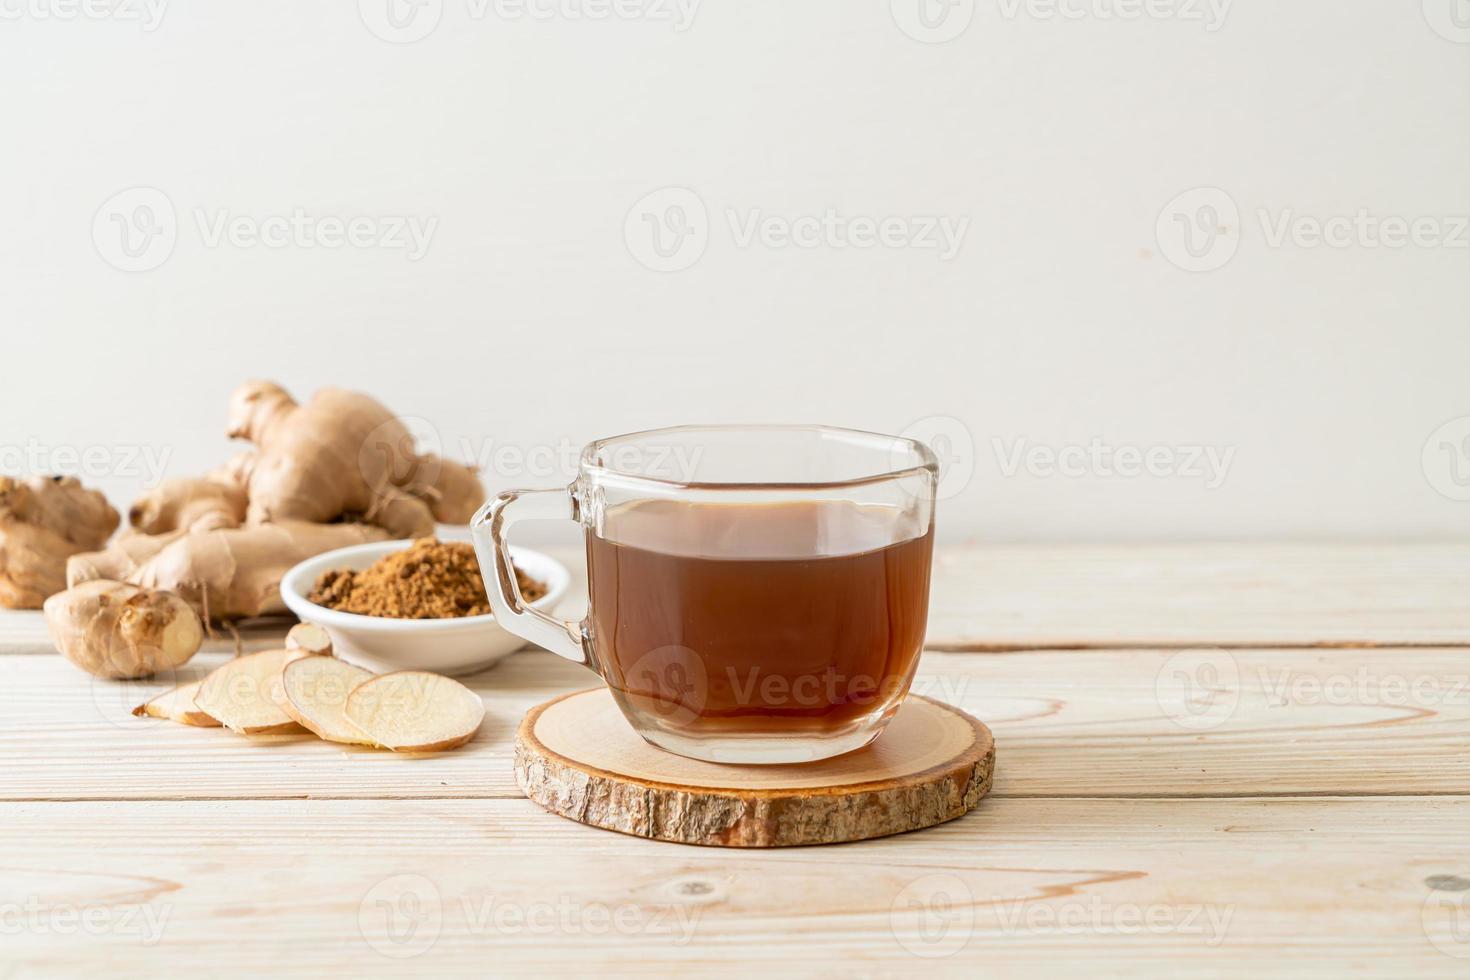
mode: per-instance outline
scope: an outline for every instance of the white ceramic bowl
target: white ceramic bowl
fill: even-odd
[[[410,547],[411,539],[371,543],[334,550],[303,561],[289,570],[281,580],[280,591],[285,605],[303,621],[322,625],[330,634],[337,656],[377,673],[413,668],[446,674],[463,674],[486,668],[522,646],[526,641],[502,628],[491,614],[449,619],[408,620],[369,616],[333,610],[308,601],[307,597],[321,573],[334,569],[362,570],[386,555]],[[570,584],[570,574],[562,564],[541,552],[515,547],[511,548],[514,564],[548,587],[547,594],[531,605],[549,611],[565,596]]]

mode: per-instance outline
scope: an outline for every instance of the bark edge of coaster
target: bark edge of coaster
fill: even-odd
[[[626,722],[606,687],[565,694],[529,709],[515,737],[515,775],[522,792],[548,811],[588,825],[649,839],[723,847],[772,847],[856,841],[925,828],[957,818],[975,807],[992,786],[996,748],[985,724],[957,708],[911,693],[882,736],[863,749],[816,763],[776,765],[727,765],[682,758],[649,745]]]

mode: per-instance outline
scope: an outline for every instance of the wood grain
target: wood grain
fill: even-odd
[[[38,610],[0,610],[0,657],[11,655],[32,655],[51,656],[57,652],[49,636],[42,612]],[[275,618],[247,621],[237,624],[234,628],[214,626],[212,636],[207,637],[200,650],[206,652],[226,653],[235,651],[237,633],[241,649],[252,651],[282,647],[286,633],[295,620]]]
[[[936,550],[928,641],[930,648],[948,651],[1209,645],[1243,646],[1351,646],[1470,645],[1470,542],[1354,544],[1261,542],[1091,546],[1018,544],[947,546]],[[40,613],[0,611],[0,654],[52,652]],[[577,617],[586,603],[583,559],[574,549],[551,549],[572,572],[574,596],[558,611]],[[253,649],[262,649],[283,627],[251,624],[245,628]]]
[[[827,848],[743,852],[651,843],[558,820],[520,797],[511,777],[513,726],[530,705],[594,682],[586,671],[544,653],[521,653],[471,681],[490,711],[476,741],[442,757],[407,757],[292,737],[247,738],[130,716],[134,705],[223,661],[233,642],[221,639],[177,676],[141,683],[95,682],[53,653],[38,614],[0,612],[0,802],[0,877],[0,975],[214,975],[223,969],[288,975],[737,973],[879,975],[1381,976],[1464,977],[1470,958],[1470,842],[1470,544],[1230,545],[1139,547],[986,546],[938,551],[929,641],[914,690],[972,712],[993,729],[1000,759],[993,792],[973,813],[923,832]],[[281,626],[247,628],[246,649],[278,645]]]
[[[986,723],[995,735],[999,758],[994,794],[1067,796],[1470,793],[1470,653],[1463,649],[1103,651],[923,655],[914,691],[958,706]],[[292,737],[255,739],[130,716],[131,709],[171,682],[127,683],[94,681],[57,656],[0,658],[0,799],[73,799],[520,796],[512,777],[512,735],[529,706],[595,682],[590,673],[550,654],[526,651],[466,682],[486,699],[487,718],[476,740],[450,754],[410,757]],[[179,675],[188,679],[225,658],[203,654]]]
[[[953,650],[1022,648],[1184,646],[1204,644],[1235,646],[1337,646],[1470,645],[1470,542],[1406,544],[1325,544],[1251,543],[1065,546],[1000,545],[937,549],[927,644],[933,648]]]
[[[723,765],[688,759],[652,747],[631,729],[606,687],[568,694],[531,708],[517,728],[514,769],[518,786],[529,798],[552,813],[592,826],[660,841],[727,847],[776,847],[847,842],[917,830],[960,817],[977,805],[992,784],[996,747],[984,724],[950,706],[915,695],[907,699],[878,741],[835,758],[791,765]]]
[[[1145,976],[1464,977],[1468,940],[1452,941],[1445,915],[1465,893],[1443,890],[1470,865],[1470,800],[1410,798],[1387,800],[987,800],[969,816],[919,833],[828,848],[740,851],[653,844],[550,817],[527,801],[328,801],[0,804],[0,903],[17,911],[7,919],[3,962],[16,973],[205,976],[227,972],[298,975],[625,975],[678,972],[940,976]],[[65,920],[69,910],[94,916],[90,930]]]

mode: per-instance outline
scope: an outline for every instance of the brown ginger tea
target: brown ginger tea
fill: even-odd
[[[610,508],[587,541],[593,640],[606,681],[626,710],[654,718],[663,730],[696,738],[704,735],[766,737],[839,733],[899,704],[916,667],[925,632],[933,532],[932,523],[918,535],[893,544],[894,508],[842,500],[767,504],[700,503],[656,500]]]

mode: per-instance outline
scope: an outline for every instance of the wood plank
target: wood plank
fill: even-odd
[[[1092,546],[1001,545],[937,549],[928,641],[931,648],[953,650],[1034,648],[1222,645],[1314,646],[1470,645],[1470,542],[1409,544],[1206,543]]]
[[[1449,914],[1470,900],[1454,888],[1470,862],[1470,799],[1416,798],[1368,800],[988,800],[966,818],[918,833],[837,847],[739,852],[644,841],[549,817],[525,801],[290,801],[0,804],[0,893],[6,966],[21,975],[213,975],[220,972],[322,975],[489,973],[500,975],[641,974],[692,971],[1032,977],[1053,975],[1234,976],[1253,970],[1307,977],[1464,977],[1470,937],[1451,934]]]
[[[0,610],[0,655],[55,655],[56,649],[47,630],[42,612],[36,610]],[[281,644],[289,627],[295,623],[295,619],[276,618],[251,621],[239,624],[233,629],[217,626],[212,637],[207,637],[201,650],[205,652],[232,652],[237,648],[235,633],[239,634],[240,648],[250,651],[275,648]]]
[[[931,648],[952,651],[1043,648],[1219,645],[1314,646],[1470,645],[1470,543],[1372,544],[1294,544],[1277,542],[1140,545],[991,545],[941,546],[936,554],[928,643]],[[53,651],[39,612],[0,611],[0,653],[39,654]],[[573,571],[574,590],[586,588],[582,558],[572,549],[549,549]],[[254,624],[246,629],[258,650],[280,633]],[[571,617],[581,615],[586,593],[570,598],[561,611]]]
[[[997,744],[995,795],[1045,795],[1470,794],[1470,651],[1449,647],[1378,650],[1092,651],[984,655],[925,653],[914,690],[970,712],[992,727]],[[73,799],[519,796],[512,779],[512,738],[516,723],[531,704],[598,683],[591,673],[544,652],[527,650],[467,682],[485,698],[489,716],[479,736],[463,749],[437,756],[411,757],[324,743],[304,736],[248,739],[217,729],[193,729],[128,714],[165,684],[94,681],[57,656],[0,658],[0,800]],[[179,676],[189,679],[225,658],[218,654],[198,656]]]

